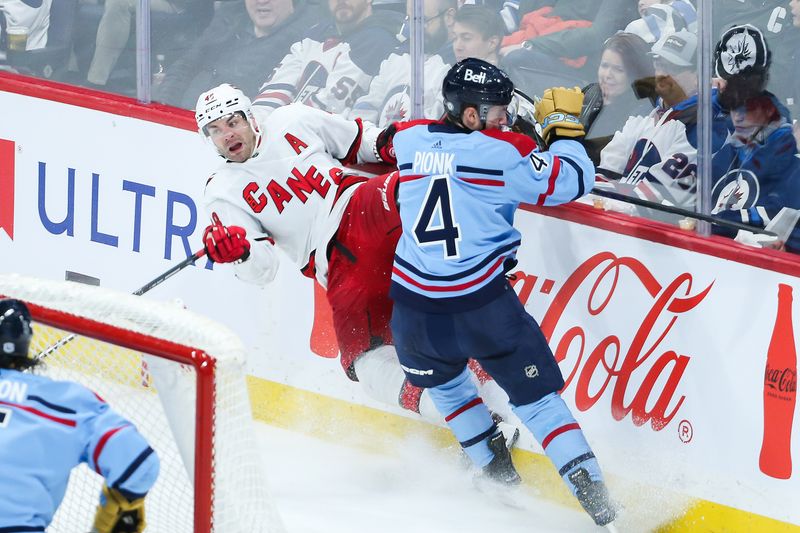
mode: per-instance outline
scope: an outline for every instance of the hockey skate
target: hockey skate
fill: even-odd
[[[591,480],[588,472],[585,468],[580,468],[568,475],[569,480],[576,488],[576,497],[584,509],[598,526],[606,526],[615,520],[617,512],[617,506],[611,499],[604,482]]]
[[[483,468],[477,477],[499,484],[515,486],[521,484],[521,479],[516,469],[513,464],[510,451],[506,443],[506,439],[502,432],[499,432],[491,437],[488,442],[489,449],[493,452],[494,457],[490,463]]]
[[[492,418],[505,441],[506,448],[509,450],[513,449],[520,435],[520,429],[509,423],[503,421],[502,417],[496,413],[492,413]],[[472,464],[467,454],[461,449],[461,463],[465,469],[469,469]]]

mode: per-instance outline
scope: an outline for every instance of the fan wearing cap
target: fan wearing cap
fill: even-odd
[[[793,210],[800,209],[800,160],[796,156],[798,152],[787,111],[776,96],[764,89],[767,83],[771,54],[766,40],[760,30],[751,25],[739,25],[731,28],[722,34],[715,51],[715,73],[727,82],[719,100],[731,107],[730,114],[734,130],[712,160],[714,184],[712,189],[713,213],[724,219],[744,222],[763,229],[785,208]],[[790,224],[779,237],[789,251],[800,252],[800,230],[792,229]],[[751,242],[747,232],[736,232],[715,225],[712,229],[715,233]],[[776,242],[771,247],[781,247],[782,242]]]
[[[696,66],[697,36],[685,29],[675,33],[662,36],[653,46],[650,53],[655,71],[655,91],[658,96],[656,108],[647,116],[631,117],[603,150],[597,172],[600,179],[611,181],[626,192],[630,192],[649,200],[692,209],[695,205],[697,148],[698,80]],[[712,91],[713,118],[713,151],[720,148],[728,134],[728,121],[717,101],[717,90]]]
[[[693,5],[685,0],[666,0],[657,3],[651,2],[643,7],[640,0],[639,5],[641,18],[628,23],[624,31],[628,33],[634,33],[651,45],[657,41],[662,35],[676,32],[685,29],[696,32],[697,20],[697,14]]]

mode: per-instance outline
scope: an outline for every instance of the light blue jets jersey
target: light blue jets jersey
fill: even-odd
[[[403,232],[397,247],[393,268],[391,294],[394,300],[424,311],[437,312],[462,311],[479,307],[499,295],[506,287],[504,274],[514,263],[521,236],[513,226],[514,213],[521,202],[549,206],[571,201],[591,191],[594,180],[594,168],[581,143],[569,140],[554,141],[547,152],[540,151],[533,140],[523,135],[494,129],[469,132],[446,123],[425,121],[411,122],[395,134],[394,143],[400,177],[398,198]]]
[[[109,408],[108,404],[83,386],[4,368],[0,373],[0,462],[3,466],[0,475],[0,531],[45,531],[63,498],[71,469],[81,463],[87,463],[90,468],[105,478],[108,485],[118,490],[130,499],[141,497],[149,491],[158,476],[159,464],[156,454],[132,424]]]

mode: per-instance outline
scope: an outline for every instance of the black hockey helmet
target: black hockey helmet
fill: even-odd
[[[485,121],[489,107],[497,105],[507,105],[511,102],[514,92],[514,85],[506,73],[497,67],[485,61],[475,58],[465,58],[453,66],[444,77],[442,91],[446,113],[453,121],[460,122],[462,110],[471,105],[477,108],[481,120]]]
[[[35,364],[35,360],[31,359],[29,349],[32,335],[31,320],[31,315],[27,306],[24,302],[14,299],[1,299],[0,304],[0,368],[26,368]]]

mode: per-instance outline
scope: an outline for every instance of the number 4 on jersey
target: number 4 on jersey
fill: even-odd
[[[458,243],[461,239],[459,225],[454,221],[449,181],[446,175],[432,178],[431,183],[413,231],[417,242],[421,246],[429,246],[441,243],[444,245],[444,259],[453,259],[459,257]]]

